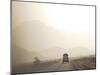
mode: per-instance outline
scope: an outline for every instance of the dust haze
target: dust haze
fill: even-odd
[[[12,1],[12,51],[11,49],[12,56],[11,54],[12,62],[12,67],[15,67],[19,65],[27,63],[31,63],[31,64],[37,60],[41,61],[40,62],[44,62],[58,60],[53,63],[56,63],[59,59],[60,63],[63,56],[64,53],[68,53],[69,57],[69,60],[73,60],[88,57],[95,56],[95,23],[94,16],[95,18],[94,12],[94,8],[92,7],[75,6],[67,5],[62,5],[46,4],[22,2]],[[37,72],[37,70],[39,71],[41,69],[34,70],[32,66],[30,70],[31,71],[25,70],[24,70],[20,73],[25,72]],[[63,65],[63,66],[60,70],[56,69],[57,71],[62,70],[67,70],[67,69],[63,67],[67,65]],[[54,70],[54,67],[49,69],[46,71],[50,71]],[[20,72],[18,70],[14,72]],[[85,59],[86,61],[89,59]],[[43,63],[41,64],[44,65]],[[76,11],[75,9],[76,7]]]

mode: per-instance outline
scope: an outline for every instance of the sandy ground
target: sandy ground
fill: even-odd
[[[69,63],[65,63],[63,64],[61,59],[59,60],[44,62],[36,63],[34,64],[33,62],[27,63],[22,64],[14,68],[12,68],[12,73],[14,74],[29,73],[45,72],[62,71],[75,70],[93,69],[97,68],[96,67],[95,61],[96,62],[94,57],[90,58],[92,59],[88,58],[77,59],[69,61]]]

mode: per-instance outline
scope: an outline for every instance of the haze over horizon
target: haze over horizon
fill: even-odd
[[[92,7],[88,7],[68,5],[47,4],[33,3],[23,2],[19,2],[13,1],[12,4],[12,45],[13,49],[12,52],[14,57],[13,58],[15,61],[19,60],[18,62],[19,64],[19,61],[23,62],[22,59],[26,61],[30,61],[32,60],[34,56],[38,56],[42,59],[41,57],[45,57],[44,59],[46,59],[51,60],[50,59],[62,57],[60,56],[64,53],[69,53],[70,58],[71,57],[75,57],[88,56],[91,54],[95,55],[95,18],[94,10],[96,10]],[[47,56],[47,58],[46,58],[46,54]],[[23,56],[22,57],[22,58],[19,57]],[[26,57],[25,55],[26,53]]]

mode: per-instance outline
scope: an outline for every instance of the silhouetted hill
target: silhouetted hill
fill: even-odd
[[[33,49],[31,48],[35,49],[40,50],[49,48],[57,46],[56,47],[66,48],[66,47],[70,48],[74,46],[84,46],[84,43],[80,42],[81,41],[85,39],[86,39],[86,42],[89,38],[89,35],[85,33],[81,33],[81,34],[78,33],[64,32],[57,30],[52,27],[49,26],[44,23],[46,22],[42,22],[38,20],[34,20],[30,21],[25,21],[24,23],[24,21],[20,23],[19,24],[13,31],[13,35],[14,43],[26,49]]]
[[[36,56],[40,57],[41,60],[49,60],[62,58],[63,53],[65,53],[65,52],[69,54],[69,57],[76,57],[85,56],[92,52],[88,49],[84,47],[80,41],[80,40],[85,39],[89,36],[85,36],[88,34],[78,34],[66,32],[62,32],[51,27],[50,27],[43,22],[42,22],[38,20],[34,20],[32,21],[27,21],[19,23],[18,27],[14,28],[16,29],[13,28],[12,38],[13,40],[12,39],[12,44],[14,44],[18,47],[14,47],[16,48],[12,49],[13,53],[12,52],[13,56],[13,60],[17,61],[14,63],[20,62],[24,62],[24,61],[26,62],[33,61],[32,57]],[[78,47],[81,46],[83,47]],[[74,40],[73,38],[74,36]],[[76,47],[73,47],[74,46]],[[72,49],[69,49],[70,48]]]
[[[54,47],[50,48],[43,50],[40,51],[41,55],[45,57],[42,59],[48,60],[61,59],[62,58],[64,53],[67,53],[69,57],[70,60],[75,59],[81,58],[84,57],[89,57],[90,55],[95,55],[95,53],[93,54],[91,52],[88,48],[83,47],[79,47],[67,48],[69,49],[65,48],[57,47]]]

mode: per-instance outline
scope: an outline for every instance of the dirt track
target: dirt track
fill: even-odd
[[[89,58],[83,58],[85,59],[81,59],[73,60],[68,63],[62,64],[62,61],[60,60],[55,61],[43,62],[36,64],[31,63],[33,62],[23,64],[18,66],[17,67],[12,69],[12,72],[15,73],[29,73],[44,72],[49,72],[58,71],[62,71],[67,70],[65,71],[72,70],[78,70],[91,69],[95,69],[95,65],[96,67],[95,62],[95,58],[87,59]]]

